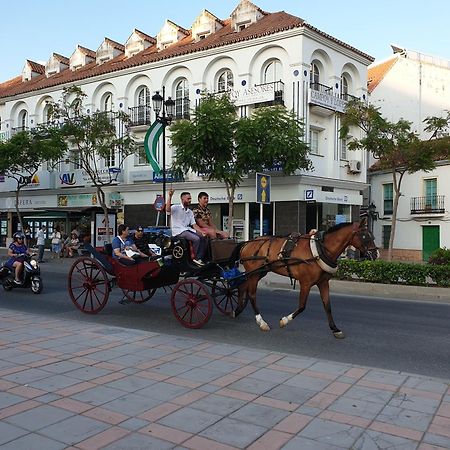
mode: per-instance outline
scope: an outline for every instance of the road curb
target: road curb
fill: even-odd
[[[353,281],[349,281],[332,279],[330,282],[330,289],[332,294],[344,294],[356,296],[382,297],[403,300],[426,301],[434,301],[442,303],[450,303],[450,289],[448,288],[417,286],[393,285]],[[275,274],[269,274],[260,281],[262,287],[273,289],[293,290],[289,278],[280,276]],[[299,291],[299,284],[297,281],[295,290]],[[313,287],[312,292],[318,292],[317,287]]]

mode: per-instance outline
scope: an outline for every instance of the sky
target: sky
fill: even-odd
[[[0,33],[0,83],[21,74],[26,59],[42,63],[48,60],[53,52],[70,57],[78,44],[95,51],[106,37],[124,44],[134,28],[155,37],[167,18],[188,30],[202,10],[206,9],[221,19],[227,19],[240,0],[170,0],[166,2],[153,0],[134,0],[127,2],[120,0],[23,0],[2,2],[0,9],[1,18]],[[448,27],[450,15],[450,0],[378,0],[374,2],[347,0],[338,1],[332,0],[312,1],[298,0],[256,0],[252,2],[267,12],[285,11],[305,20],[315,27],[374,57],[380,61],[392,55],[391,44],[450,60],[450,32]]]

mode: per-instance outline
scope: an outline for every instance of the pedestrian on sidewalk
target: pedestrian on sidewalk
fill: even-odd
[[[60,258],[61,254],[62,246],[62,236],[61,234],[59,225],[56,225],[55,229],[51,236],[52,254],[52,258]]]
[[[45,243],[46,231],[46,227],[45,225],[41,225],[36,235],[37,240],[36,244],[38,248],[38,262],[40,263],[45,262],[43,258],[44,256]]]

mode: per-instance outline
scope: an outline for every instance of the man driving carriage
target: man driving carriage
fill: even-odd
[[[206,235],[196,223],[193,212],[189,207],[192,200],[190,192],[182,192],[180,196],[181,200],[181,204],[176,205],[172,205],[172,198],[175,191],[171,188],[168,192],[168,196],[166,204],[166,213],[171,216],[171,224],[172,236],[177,237],[181,237],[191,242],[193,246],[195,254],[195,258],[191,261],[198,265],[204,265],[202,259],[204,257],[206,246]]]

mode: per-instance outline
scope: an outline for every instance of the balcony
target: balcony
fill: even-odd
[[[151,124],[151,107],[146,105],[138,105],[140,106],[132,107],[128,108],[129,110],[130,121],[129,126],[131,127],[146,126]]]
[[[10,131],[0,131],[0,142],[5,141],[9,139],[11,134]]]
[[[341,93],[340,96],[341,99],[348,102],[352,100],[359,100],[359,98],[350,94],[346,93]]]
[[[435,196],[416,197],[412,197],[410,201],[410,205],[411,215],[441,215],[445,214],[445,206],[444,202],[445,196],[443,195],[433,195]]]
[[[310,82],[310,86],[308,94],[309,103],[315,108],[314,112],[324,116],[332,115],[335,112],[339,112],[344,113],[347,104],[348,98],[341,98],[341,95],[333,93],[333,88],[316,82]],[[349,94],[345,94],[347,97]]]
[[[15,127],[11,128],[11,135],[13,135],[20,132],[24,132],[29,130],[29,127],[25,126],[21,126],[19,127]]]

